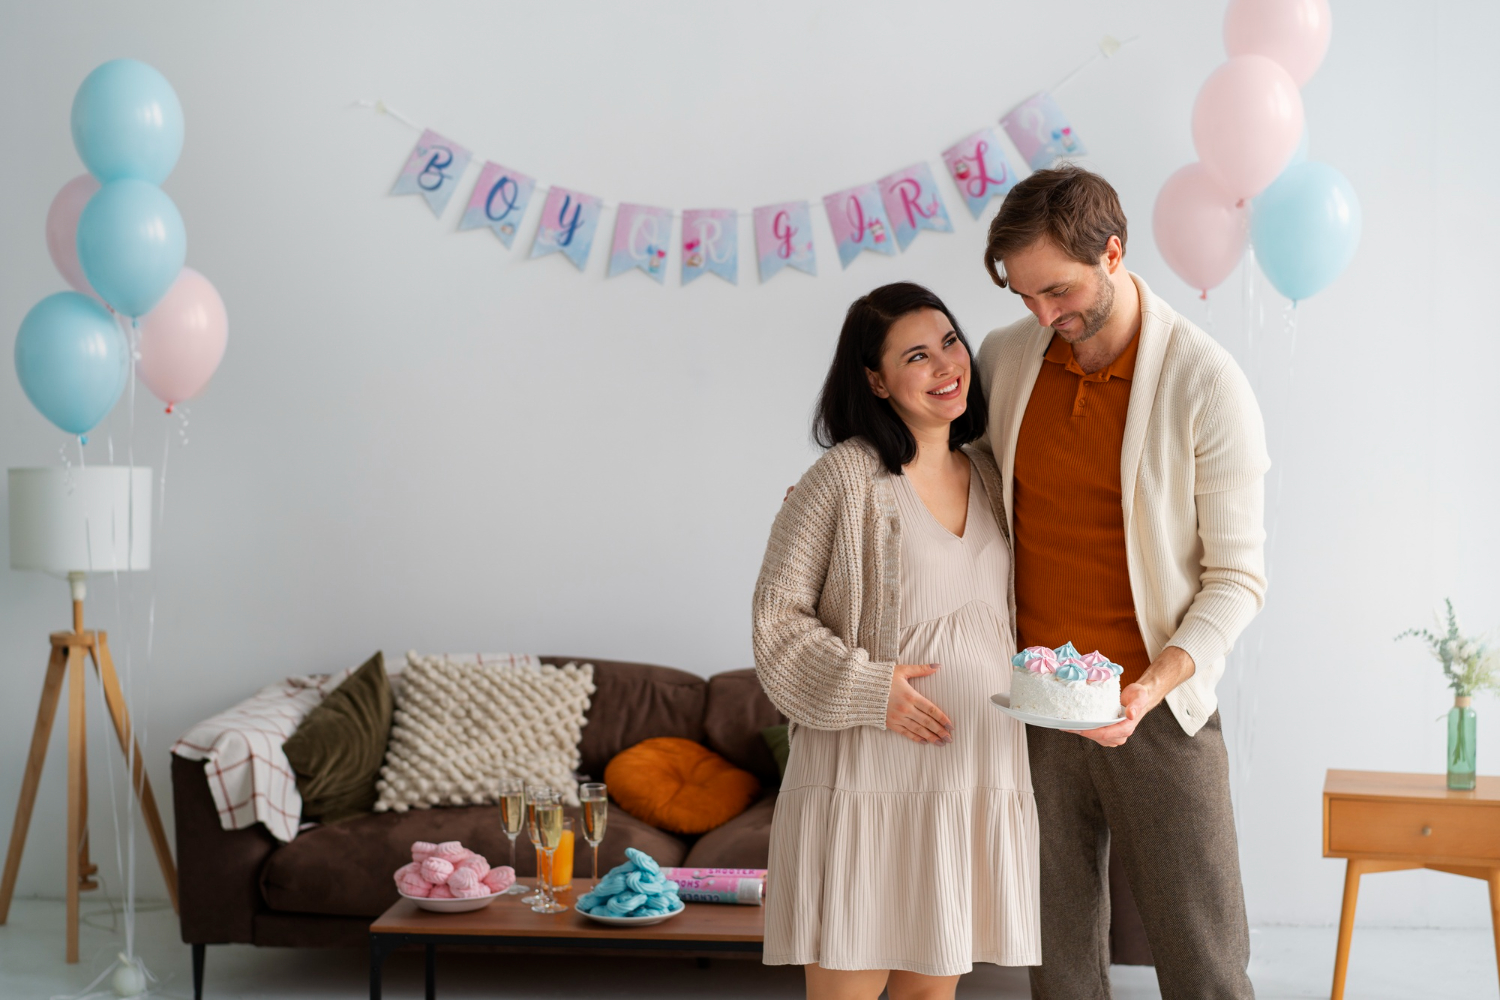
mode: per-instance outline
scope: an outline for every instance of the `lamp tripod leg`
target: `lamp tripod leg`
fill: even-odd
[[[79,921],[80,869],[84,814],[85,769],[83,734],[85,730],[85,650],[75,645],[68,650],[68,782],[66,932],[66,962],[73,965],[79,961]]]
[[[68,658],[67,649],[53,646],[42,691],[38,713],[17,807],[3,875],[0,881],[0,925],[6,923],[15,887],[30,820],[45,761],[47,750],[66,671]]]
[[[92,891],[98,889],[98,882],[92,878],[98,871],[98,866],[92,863],[90,859],[89,808],[89,795],[87,741],[86,725],[78,734],[79,751],[84,763],[79,774],[80,788],[81,838],[78,846],[79,856],[79,891]]]

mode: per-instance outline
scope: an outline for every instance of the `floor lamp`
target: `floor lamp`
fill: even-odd
[[[6,922],[58,704],[66,681],[68,713],[66,884],[66,962],[79,962],[79,893],[97,888],[96,867],[89,860],[85,701],[85,672],[90,661],[99,680],[120,746],[132,763],[131,782],[174,908],[178,907],[176,870],[109,649],[105,632],[83,629],[83,611],[87,574],[149,569],[152,471],[148,468],[110,467],[10,469],[8,474],[10,562],[12,569],[40,571],[67,578],[72,591],[73,629],[50,634],[51,651],[0,887],[0,925]]]

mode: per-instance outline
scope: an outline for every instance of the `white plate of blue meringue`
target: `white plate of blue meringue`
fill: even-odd
[[[590,919],[607,925],[627,927],[640,927],[653,925],[665,921],[682,913],[685,909],[685,904],[678,900],[677,908],[665,914],[642,916],[624,916],[602,915],[585,911],[575,905],[574,909],[579,913]]]

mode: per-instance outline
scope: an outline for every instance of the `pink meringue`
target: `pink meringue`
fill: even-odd
[[[514,870],[509,866],[493,867],[480,881],[492,891],[498,893],[507,891],[516,881]]]
[[[491,890],[482,883],[477,882],[474,886],[466,888],[450,889],[454,898],[479,898],[486,897],[492,894]]]
[[[1027,659],[1025,663],[1026,668],[1033,674],[1055,674],[1059,662],[1056,655],[1051,649],[1044,647],[1032,647],[1027,650],[1035,649],[1037,654]]]
[[[472,869],[466,868],[459,868],[454,871],[445,884],[455,892],[461,889],[469,889],[480,883],[480,879]]]
[[[491,870],[491,866],[483,856],[478,854],[473,854],[458,863],[457,868],[462,869],[470,869],[474,871],[477,877],[482,878]]]
[[[431,842],[417,841],[411,845],[411,852],[412,860],[419,864],[435,853],[439,847]]]
[[[405,895],[421,898],[426,898],[430,895],[434,886],[419,875],[400,878],[396,881],[398,891]]]
[[[434,885],[445,883],[454,871],[454,865],[442,858],[434,856],[427,859],[421,864],[421,876]]]
[[[433,886],[429,894],[428,898],[437,899],[450,899],[455,898],[454,893],[445,885],[439,884]]]
[[[461,843],[457,841],[439,843],[433,856],[444,859],[454,866],[474,853],[463,847]]]

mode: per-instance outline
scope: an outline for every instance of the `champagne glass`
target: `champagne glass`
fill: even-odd
[[[543,899],[532,906],[532,911],[546,914],[563,912],[569,909],[556,901],[552,894],[550,873],[555,852],[562,838],[563,824],[563,810],[560,798],[555,792],[550,791],[545,795],[534,796],[537,831],[540,836],[540,845],[545,853],[549,877],[539,878],[539,886]]]
[[[602,783],[586,783],[580,786],[580,798],[584,828],[585,838],[593,850],[593,879],[597,884],[598,876],[598,859],[599,847],[605,835],[608,811],[607,786]]]
[[[508,839],[510,848],[510,866],[515,872],[516,862],[516,843],[523,823],[526,810],[525,801],[525,783],[519,778],[505,777],[500,780],[497,794],[500,810],[503,831]],[[527,888],[517,880],[504,894],[521,894],[526,892]]]
[[[525,791],[525,798],[527,830],[530,843],[540,851],[541,846],[536,817],[536,806],[537,798],[551,795],[551,790],[548,786],[527,784]],[[523,904],[536,905],[544,901],[543,881],[539,868],[536,891],[520,900]]]

